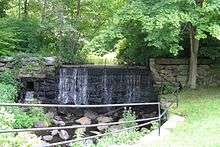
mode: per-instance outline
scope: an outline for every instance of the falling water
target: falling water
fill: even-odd
[[[59,92],[58,101],[64,103],[73,103],[77,105],[84,104],[88,104],[87,93],[87,78],[88,80],[87,70],[85,69],[72,68],[72,69],[65,68],[61,68],[60,71],[59,88]]]
[[[136,69],[120,68],[116,68],[86,67],[76,67],[64,67],[60,69],[59,82],[59,92],[58,101],[62,103],[73,103],[77,105],[83,104],[100,103],[106,104],[117,103],[126,103],[143,102],[150,101],[154,92],[153,91],[151,79],[146,69]]]

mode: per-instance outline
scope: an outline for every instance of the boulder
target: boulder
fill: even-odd
[[[99,115],[95,112],[88,110],[87,109],[84,113],[84,116],[90,118],[92,120],[96,119],[98,116]]]
[[[66,140],[70,138],[70,137],[67,131],[65,130],[60,130],[59,133],[59,137],[64,140]]]
[[[100,131],[104,131],[104,130],[108,129],[108,126],[99,126],[96,128]]]
[[[114,126],[110,126],[109,129],[109,130],[115,132],[113,131],[117,131],[122,129],[124,128],[120,125],[112,125]]]
[[[111,117],[101,116],[97,118],[97,121],[100,123],[106,123],[114,121],[113,120],[113,118]]]
[[[49,125],[44,122],[38,122],[33,126],[36,128],[42,128],[49,127],[47,126]]]
[[[52,136],[54,136],[60,133],[59,132],[58,130],[52,130],[51,133]]]
[[[54,119],[58,121],[62,121],[62,118],[59,116],[55,116]]]
[[[53,118],[53,123],[58,126],[65,126],[65,122],[61,120],[62,121],[58,121],[54,119]]]
[[[43,136],[42,139],[45,141],[49,141],[53,140],[53,136],[51,135],[45,135],[47,136]]]
[[[48,66],[52,66],[55,65],[56,61],[55,57],[45,57],[44,60],[45,60],[45,64]]]
[[[0,62],[0,67],[4,67],[5,65],[5,64]]]
[[[91,123],[91,119],[87,117],[83,117],[79,119],[74,122],[81,124],[82,125],[90,125]]]

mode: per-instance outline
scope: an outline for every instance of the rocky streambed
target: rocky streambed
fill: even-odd
[[[123,121],[123,113],[126,108],[122,107],[118,108],[112,109],[103,109],[99,108],[91,109],[74,109],[74,110],[69,108],[55,109],[49,109],[46,115],[52,119],[52,123],[51,127],[73,126],[76,125],[86,125],[106,123]],[[48,131],[39,131],[34,133],[44,141],[48,143],[53,143],[74,139],[81,137],[80,138],[97,135],[105,133],[107,130],[110,131],[115,131],[119,130],[123,128],[123,124],[117,124],[119,125],[101,126],[84,128],[56,130]],[[157,117],[157,108],[156,108],[152,106],[145,106],[140,107],[133,107],[131,110],[135,112],[137,119],[143,119],[148,118]],[[87,140],[83,142],[86,144],[91,144],[95,143],[96,140]],[[48,127],[43,125],[40,121],[39,123],[34,126],[38,128],[44,127]],[[148,128],[152,127],[149,124]],[[63,146],[67,146],[69,145],[65,145]]]

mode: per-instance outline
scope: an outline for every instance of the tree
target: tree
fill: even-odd
[[[2,18],[6,16],[6,10],[9,9],[9,2],[11,1],[7,0],[0,0],[0,18]]]
[[[220,23],[219,19],[220,15],[220,0],[211,0],[207,1],[201,0],[155,0],[154,1],[148,0],[138,0],[132,1],[126,5],[115,15],[113,20],[111,24],[119,34],[109,33],[113,30],[107,31],[107,34],[113,34],[115,35],[107,38],[114,39],[117,44],[117,40],[125,39],[129,38],[124,34],[123,28],[134,21],[137,28],[141,27],[141,32],[147,34],[144,36],[145,43],[147,44],[146,48],[150,48],[155,50],[156,53],[158,50],[165,51],[169,50],[174,56],[178,55],[179,51],[183,50],[183,46],[179,43],[183,40],[183,33],[188,33],[190,40],[190,48],[191,56],[190,54],[189,75],[188,84],[190,88],[196,88],[197,64],[197,57],[200,46],[200,40],[208,37],[206,36],[211,36],[220,39]],[[101,37],[97,37],[91,42],[90,46],[94,47],[94,45],[98,47],[100,41],[93,41]],[[104,36],[102,31],[100,36]],[[107,43],[112,41],[108,40]],[[107,46],[106,44],[101,46]],[[129,42],[130,44],[133,42]]]
[[[158,42],[164,45],[165,40],[168,44],[170,42],[172,46],[170,46],[171,52],[178,53],[176,52],[182,48],[179,45],[179,41],[183,38],[180,38],[180,34],[182,30],[182,28],[186,28],[188,30],[190,38],[190,58],[189,71],[188,86],[193,89],[197,88],[196,87],[197,71],[197,60],[200,42],[199,43],[200,39],[207,38],[207,35],[210,35],[220,40],[220,23],[219,19],[220,13],[220,0],[211,0],[207,1],[201,0],[176,0],[178,1],[171,0],[165,1],[167,2],[158,1],[153,4],[152,9],[149,9],[149,14],[153,14],[153,21],[156,25],[153,27],[147,25],[147,31],[151,33],[148,35],[154,38],[152,39],[148,39],[148,41],[154,43],[152,44],[158,43],[157,39],[154,37],[160,34],[166,34],[168,39],[164,38],[163,42]],[[170,29],[170,33],[166,31]],[[160,8],[156,10],[157,6]]]

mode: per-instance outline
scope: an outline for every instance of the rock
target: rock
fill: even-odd
[[[54,136],[58,134],[60,132],[57,130],[52,130],[51,133],[52,136]]]
[[[59,116],[55,116],[54,119],[58,121],[62,121],[62,118]]]
[[[53,140],[53,136],[51,135],[45,135],[47,136],[43,136],[42,139],[45,141],[49,141]]]
[[[97,113],[92,111],[87,110],[84,112],[84,116],[90,118],[92,120],[96,119],[98,116],[98,114]]]
[[[110,126],[109,129],[111,131],[117,131],[122,129],[124,128],[120,125],[112,125],[114,126]]]
[[[0,68],[1,73],[2,72],[7,70],[7,68],[3,66],[1,67]]]
[[[61,126],[65,126],[65,122],[63,121],[58,121],[58,124]]]
[[[67,124],[65,122],[61,120],[59,121],[58,121],[54,119],[53,118],[53,123],[58,126],[65,126]]]
[[[0,62],[5,63],[14,61],[14,58],[12,57],[2,57],[4,58],[0,58]]]
[[[91,119],[87,117],[83,117],[79,119],[74,122],[81,124],[82,125],[90,125],[91,123]]]
[[[63,121],[58,121],[54,119],[53,118],[53,123],[58,126],[65,126],[65,122]]]
[[[6,65],[4,63],[0,63],[0,67],[4,67]]]
[[[152,111],[154,112],[148,114],[144,114],[141,116],[145,119],[146,118],[150,118],[157,117],[157,112],[156,111]]]
[[[44,128],[49,126],[44,122],[38,122],[33,126],[36,128]]]
[[[113,118],[109,117],[101,116],[97,118],[97,121],[100,123],[106,123],[114,121],[113,120]]]
[[[55,65],[56,61],[55,57],[45,57],[44,60],[45,60],[45,64],[48,66],[52,66]]]
[[[68,138],[70,137],[67,131],[65,130],[60,130],[59,135],[59,137],[64,140],[70,139]]]
[[[100,131],[104,131],[104,130],[108,129],[108,126],[99,126],[96,128]]]

